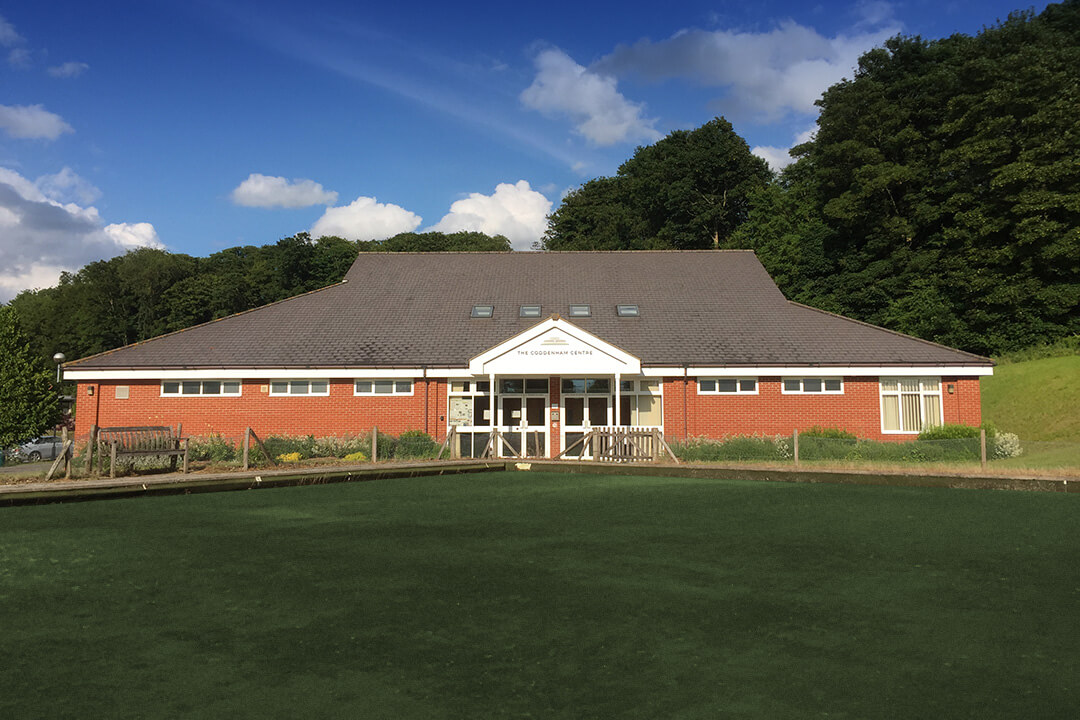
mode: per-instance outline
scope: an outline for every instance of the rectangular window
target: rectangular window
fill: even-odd
[[[413,379],[355,379],[354,384],[354,396],[370,396],[413,395]]]
[[[161,396],[239,396],[241,392],[241,382],[237,380],[205,380],[203,381],[163,381],[161,385]]]
[[[782,382],[782,394],[843,394],[843,383],[841,378],[831,378],[809,377],[807,378],[784,378]]]
[[[519,317],[524,318],[540,318],[542,309],[540,305],[521,305],[519,308]]]
[[[943,423],[940,378],[881,378],[880,385],[882,428],[883,433],[916,434],[927,428]]]
[[[757,394],[757,378],[699,378],[698,383],[698,394]]]
[[[272,380],[270,388],[270,396],[329,396],[329,385],[327,380]]]

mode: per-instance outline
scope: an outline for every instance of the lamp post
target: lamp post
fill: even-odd
[[[62,364],[66,359],[65,353],[60,352],[56,352],[52,357],[53,361],[57,366],[57,383],[59,384],[61,380],[62,374],[61,376],[62,369],[61,371]]]

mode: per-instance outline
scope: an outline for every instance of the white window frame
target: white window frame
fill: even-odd
[[[937,425],[944,425],[944,406],[941,377],[932,377],[883,376],[879,378],[879,408],[882,434],[899,435],[918,435],[927,427],[924,397],[929,396],[937,396],[939,415],[937,419]],[[918,382],[919,386],[918,394],[919,398],[918,404],[920,416],[920,430],[909,430],[903,429],[905,425],[902,395],[915,395],[915,392],[901,390],[902,382]],[[897,430],[889,430],[885,428],[885,403],[883,399],[887,396],[894,396],[898,398],[898,417],[901,429]],[[897,390],[886,390],[884,384],[889,381],[896,382]],[[924,390],[924,384],[935,383],[938,389]]]
[[[297,378],[299,379],[274,379],[270,381],[269,395],[275,397],[324,397],[329,396],[330,383],[328,379],[323,378],[311,379]],[[292,393],[293,383],[308,383],[308,391],[303,393]],[[316,382],[324,383],[326,387],[325,392],[311,392],[310,385]],[[274,391],[274,384],[286,383],[289,389],[285,392]]]
[[[793,377],[781,377],[781,393],[787,395],[840,395],[844,394],[844,379],[833,376],[805,376]],[[804,389],[806,380],[817,380],[821,382],[821,390],[817,391],[808,391]],[[839,380],[840,384],[839,390],[829,390],[825,389],[825,380]],[[787,383],[790,381],[799,381],[799,390],[787,390]]]
[[[414,395],[416,380],[415,378],[374,378],[362,377],[353,379],[353,384],[354,396],[371,397],[401,397]],[[390,382],[392,386],[391,392],[376,392],[376,383],[380,382]],[[358,389],[357,385],[362,382],[370,383],[372,389],[368,391],[362,391]],[[408,392],[399,390],[399,383],[409,382],[409,388]]]
[[[699,377],[696,382],[698,395],[759,395],[760,381],[758,377]],[[736,382],[736,391],[719,391],[718,382],[722,380],[732,380]],[[703,390],[701,384],[704,381],[711,381],[715,383],[715,390]],[[745,390],[741,387],[744,381],[754,381],[754,390]]]
[[[243,381],[235,379],[180,380],[162,380],[160,386],[160,396],[174,398],[207,398],[238,397],[242,396]],[[194,383],[199,383],[200,389],[199,394],[183,394],[183,383]],[[221,389],[220,393],[203,393],[205,383],[218,383]],[[178,391],[174,393],[166,392],[166,384],[173,384],[177,385]],[[225,392],[226,384],[234,384],[238,387],[235,392]]]

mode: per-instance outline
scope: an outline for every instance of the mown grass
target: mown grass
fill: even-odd
[[[1076,495],[732,482],[706,480],[529,473],[494,474],[6,509],[0,510],[0,656],[5,660],[2,717],[241,717],[545,718],[1068,717],[1080,706],[1080,574]]]
[[[1000,429],[1018,434],[1022,441],[1062,441],[1080,444],[1080,354],[1010,363],[996,367],[993,376],[981,378],[983,419]]]

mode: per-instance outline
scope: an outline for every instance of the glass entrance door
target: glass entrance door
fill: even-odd
[[[588,442],[581,442],[590,428],[608,426],[612,424],[611,384],[609,378],[566,378],[562,380],[563,400],[565,415],[563,426],[562,448],[567,451],[565,457],[578,457],[591,458],[592,454]]]
[[[524,379],[499,379],[500,429],[505,442],[500,444],[498,456],[506,457],[516,455],[531,458],[547,458],[547,433],[548,380],[544,378]]]

